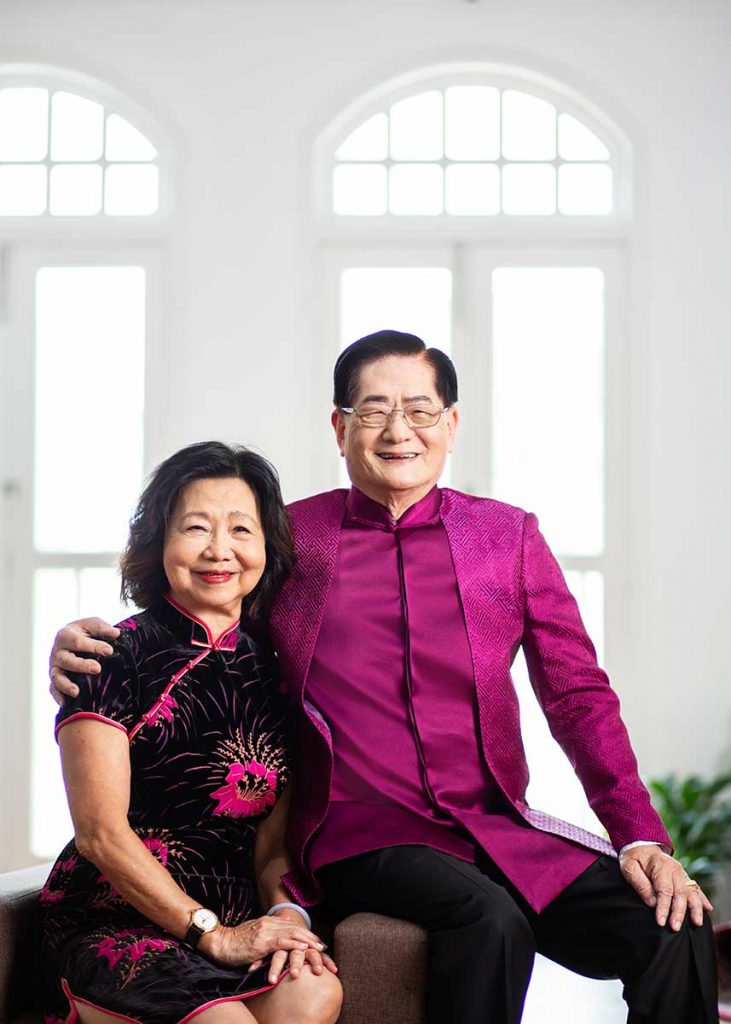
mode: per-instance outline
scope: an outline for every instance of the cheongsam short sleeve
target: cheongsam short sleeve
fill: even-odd
[[[129,733],[139,718],[138,676],[133,655],[128,642],[123,633],[119,638],[110,642],[115,650],[113,655],[99,659],[102,669],[101,673],[94,675],[70,673],[70,679],[80,688],[77,697],[67,697],[56,718],[56,737],[62,727],[72,721],[84,718],[100,720]]]

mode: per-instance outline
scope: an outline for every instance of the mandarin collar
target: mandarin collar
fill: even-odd
[[[347,496],[344,522],[390,531],[395,531],[400,529],[434,525],[440,522],[441,490],[435,485],[423,498],[408,508],[398,520],[394,520],[386,507],[367,496],[356,487],[352,486]]]
[[[235,621],[215,638],[206,623],[189,612],[169,595],[165,594],[154,606],[154,615],[181,642],[192,647],[231,651],[237,648],[240,635],[240,619]]]

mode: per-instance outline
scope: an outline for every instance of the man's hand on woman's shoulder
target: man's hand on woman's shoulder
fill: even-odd
[[[114,653],[113,648],[101,638],[107,637],[113,639],[120,635],[120,630],[99,618],[85,618],[73,622],[64,627],[57,633],[49,660],[50,691],[56,702],[62,705],[66,696],[75,697],[78,693],[78,688],[69,678],[67,672],[77,672],[97,675],[101,670],[99,662],[89,658],[108,656]]]

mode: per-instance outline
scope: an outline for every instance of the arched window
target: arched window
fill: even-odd
[[[32,692],[0,726],[2,747],[13,766],[13,790],[0,794],[10,803],[9,818],[17,822],[5,854],[19,864],[53,855],[69,837],[70,827],[52,727],[54,708],[48,694],[47,661],[49,647],[59,623],[94,611],[114,621],[122,617],[116,561],[147,465],[145,409],[164,385],[158,330],[162,255],[155,243],[164,239],[170,206],[171,147],[153,117],[108,85],[60,68],[0,66],[0,330],[4,361],[0,378],[0,403],[7,412],[6,435],[12,440],[0,454],[6,515],[14,527],[4,532],[2,559],[7,568],[6,587],[13,596],[2,626],[18,679],[32,679]]]
[[[629,149],[623,136],[602,113],[556,82],[510,69],[487,66],[470,70],[446,68],[411,76],[371,92],[337,118],[317,143],[320,212],[345,217],[467,217],[616,218],[626,212]]]
[[[100,97],[92,82],[60,74],[0,69],[0,217],[131,217],[156,215],[160,206],[160,177],[159,154],[145,130],[118,109],[112,98]]]
[[[314,195],[330,333],[318,374],[324,374],[342,345],[382,326],[411,331],[453,354],[460,376],[461,430],[447,482],[461,489],[498,498],[537,513],[548,540],[561,561],[601,657],[608,653],[613,669],[621,673],[626,537],[623,431],[625,395],[624,270],[621,246],[631,214],[631,145],[611,117],[573,89],[526,69],[464,64],[417,71],[378,86],[334,118],[316,141]],[[590,828],[601,830],[566,759],[551,739],[519,658],[514,667],[529,761],[538,766],[528,795],[534,804]],[[335,484],[336,460],[325,486]]]

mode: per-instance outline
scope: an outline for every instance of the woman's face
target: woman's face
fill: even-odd
[[[189,612],[207,622],[217,620],[216,624],[224,626],[239,617],[242,598],[253,590],[263,574],[266,560],[265,541],[255,495],[247,483],[237,478],[207,478],[192,482],[181,491],[167,527],[163,555],[164,569],[169,583],[171,596]]]

